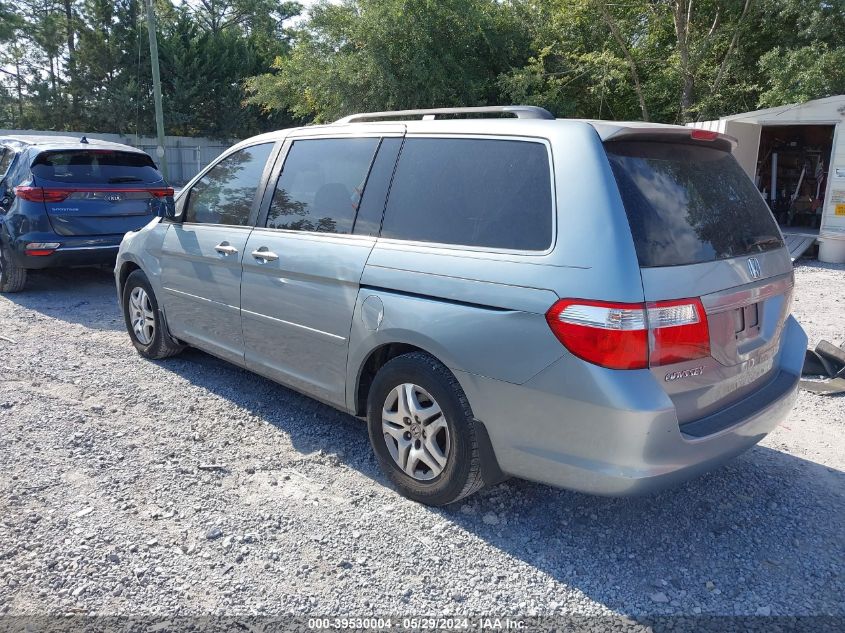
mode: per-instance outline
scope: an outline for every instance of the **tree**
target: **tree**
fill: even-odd
[[[142,0],[0,0],[0,37],[10,42],[1,47],[0,114],[10,125],[50,129],[66,129],[126,133],[154,131],[149,56]],[[174,3],[169,0],[156,0],[166,120],[169,132],[235,138],[289,123],[286,113],[263,116],[256,106],[244,105],[243,78],[269,70],[272,59],[289,51],[289,32],[284,22],[301,10],[299,3],[268,0],[216,0],[203,3]]]
[[[793,49],[789,51],[779,47],[766,53],[760,60],[760,66],[769,79],[769,86],[760,96],[760,104],[763,108],[789,103],[801,103],[811,99],[841,94],[845,94],[845,48],[831,48],[825,43]]]
[[[513,64],[525,62],[528,50],[528,38],[512,5],[491,0],[347,0],[341,4],[321,3],[313,7],[306,28],[300,30],[289,57],[277,57],[272,67],[277,72],[254,76],[246,84],[251,94],[249,102],[270,110],[289,109],[296,116],[324,121],[357,111],[375,109],[401,109],[437,106],[478,105],[496,100],[496,77]]]
[[[607,25],[614,39],[619,46],[631,73],[631,77],[637,97],[641,112],[642,120],[649,121],[649,114],[642,88],[637,62],[634,58],[632,53],[631,48],[624,38],[616,21],[612,15],[610,9],[606,0],[596,0],[596,3],[600,10],[603,19]]]
[[[134,132],[138,124],[139,100],[147,101],[139,89],[142,70],[137,63],[141,54],[148,60],[145,50],[146,35],[142,15],[142,0],[85,0],[78,29],[75,62],[77,76],[75,80],[79,104],[85,108],[78,116],[79,125],[84,129],[123,133]],[[143,70],[145,77],[149,75],[148,64]]]
[[[20,27],[21,23],[20,16],[14,10],[14,6],[9,2],[0,0],[0,43],[4,43],[14,38],[16,29]]]
[[[559,116],[649,120],[678,123],[845,92],[845,0],[421,0],[321,0],[292,31],[289,19],[302,9],[297,2],[269,0],[153,0],[157,16],[166,128],[169,133],[238,138],[296,122],[332,120],[354,111],[518,103],[541,105]],[[148,134],[154,132],[149,54],[142,0],[0,0],[0,125]]]
[[[759,48],[759,69],[761,89],[759,104],[763,107],[802,102],[812,99],[845,93],[845,77],[842,64],[845,56],[842,34],[845,30],[845,1],[839,0],[806,2],[802,0],[769,0],[766,10],[772,12],[774,25],[789,24],[791,28],[782,30],[778,37],[773,37],[769,46]]]
[[[231,8],[231,3],[209,2],[198,7],[179,10],[170,15],[160,41],[163,88],[166,102],[165,115],[166,127],[170,133],[189,135],[202,134],[218,138],[230,138],[263,132],[273,125],[290,123],[284,116],[262,117],[256,106],[244,104],[245,95],[243,79],[268,69],[274,56],[284,54],[288,48],[286,32],[281,24],[302,7],[296,3],[245,2]],[[203,15],[213,9],[216,13]]]
[[[645,2],[621,5],[600,0],[545,0],[530,6],[534,14],[533,49],[539,52],[523,67],[514,68],[499,76],[500,100],[531,103],[546,107],[559,116],[594,118],[607,117],[621,119],[651,118],[657,100],[649,98],[645,84],[651,64],[643,59],[651,53],[652,41],[664,31],[656,31],[643,17],[643,10],[648,10]]]

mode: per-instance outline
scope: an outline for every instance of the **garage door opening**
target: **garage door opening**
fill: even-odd
[[[830,167],[835,125],[777,125],[763,127],[761,131],[757,166],[756,183],[782,228],[797,227],[802,231],[817,235],[824,208],[824,199]]]

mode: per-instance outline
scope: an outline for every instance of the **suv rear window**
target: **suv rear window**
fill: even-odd
[[[550,246],[552,238],[553,213],[549,156],[545,145],[537,142],[486,139],[446,138],[408,138],[403,146],[390,192],[381,233],[382,237],[447,244],[516,250],[544,250]]]
[[[776,223],[768,207],[751,181],[730,153],[719,150],[687,144],[654,142],[619,142],[606,143],[606,150],[621,194],[641,267],[654,267],[693,264],[749,255],[782,247],[783,243]]]
[[[147,154],[95,149],[97,150],[60,150],[41,153],[34,162],[31,169],[36,178],[57,182],[103,184],[130,183],[153,183],[163,180],[152,159]]]

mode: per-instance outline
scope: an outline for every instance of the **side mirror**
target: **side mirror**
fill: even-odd
[[[181,221],[182,215],[182,210],[184,206],[184,196],[175,202],[173,198],[168,198],[163,205],[163,212],[162,217],[167,220],[175,222]]]
[[[173,220],[177,217],[175,203],[171,200],[166,200],[163,205],[162,212],[162,217],[169,220]]]

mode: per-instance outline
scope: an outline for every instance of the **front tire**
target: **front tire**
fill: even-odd
[[[453,503],[482,489],[484,485],[475,421],[467,399],[456,378],[444,365],[428,354],[418,352],[399,356],[386,363],[377,373],[369,393],[367,412],[369,436],[376,458],[383,471],[404,496],[427,505],[439,506]]]
[[[151,286],[145,274],[139,270],[135,270],[128,277],[122,290],[122,304],[126,327],[133,345],[142,356],[151,359],[163,359],[180,353],[185,347],[173,341],[166,331],[163,322],[163,317]]]
[[[26,284],[27,270],[14,264],[9,259],[4,251],[2,244],[2,240],[0,240],[0,292],[5,293],[14,293],[23,290]]]

